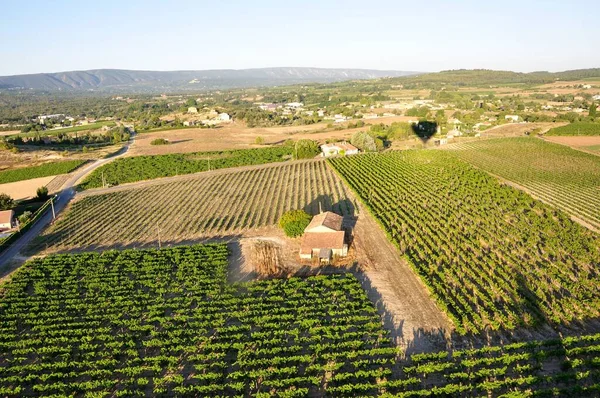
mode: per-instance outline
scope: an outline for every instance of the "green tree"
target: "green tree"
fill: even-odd
[[[197,104],[196,100],[192,98],[191,98],[187,100],[185,104],[187,108],[188,107],[195,107]]]
[[[14,200],[8,195],[4,193],[0,194],[0,210],[8,210],[13,208],[14,206]]]
[[[36,195],[37,199],[42,200],[47,200],[49,195],[48,194],[48,188],[45,186],[41,186],[43,187],[39,187],[36,191]]]
[[[282,215],[282,216],[278,223],[288,237],[297,237],[303,234],[305,229],[309,224],[312,218],[309,214],[302,210],[290,210]]]
[[[377,151],[377,144],[375,138],[367,133],[368,132],[360,131],[353,134],[350,140],[350,143],[362,151],[367,152],[373,152]]]
[[[593,118],[595,118],[597,114],[597,105],[594,103],[592,103],[589,108],[589,116]]]
[[[32,216],[32,212],[30,211],[25,211],[25,212],[21,214],[18,218],[19,224],[23,225],[24,224],[28,222],[31,218]]]
[[[297,141],[294,146],[294,159],[309,159],[315,157],[320,151],[318,143],[315,141],[307,139],[303,139]]]
[[[259,136],[258,135],[255,139],[255,144],[258,145],[264,145],[265,142],[263,137]]]

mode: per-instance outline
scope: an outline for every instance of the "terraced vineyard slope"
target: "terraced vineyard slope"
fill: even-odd
[[[453,153],[442,151],[404,151],[333,159],[331,163],[360,197],[386,231],[389,237],[401,250],[433,294],[441,308],[445,309],[461,333],[478,333],[487,328],[502,330],[545,323],[568,325],[576,320],[596,318],[600,315],[600,270],[600,236],[571,221],[563,212],[535,200],[521,191],[500,184],[496,179],[456,158]]]
[[[288,396],[323,395],[327,390],[343,391],[357,384],[373,387],[390,375],[396,352],[376,312],[356,278],[350,275],[336,275],[261,281],[235,288],[226,285],[227,249],[225,245],[207,245],[158,250],[136,250],[51,256],[28,262],[0,292],[0,396],[36,396],[247,396],[261,393]]]
[[[484,170],[520,185],[537,198],[559,208],[600,230],[600,157],[578,151],[562,145],[545,142],[539,139],[523,137],[487,140],[447,146],[461,158]]]
[[[344,185],[323,161],[303,161],[277,165],[261,166],[233,172],[224,170],[193,176],[180,178],[175,181],[153,182],[147,186],[127,189],[118,188],[116,192],[87,196],[73,203],[65,215],[38,240],[38,249],[51,245],[54,250],[78,248],[138,246],[157,241],[159,233],[162,243],[173,243],[194,239],[239,233],[246,229],[275,225],[285,210],[302,209],[316,215],[321,210],[332,210],[343,215],[353,213],[353,205],[348,199]]]

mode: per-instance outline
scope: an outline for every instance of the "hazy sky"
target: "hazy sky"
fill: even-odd
[[[420,71],[433,71],[462,68],[482,68],[523,71],[546,70],[554,71],[600,66],[600,5],[593,0],[449,1],[353,1],[256,0],[234,1],[155,1],[27,1],[3,0],[0,9],[0,75],[106,68],[161,70],[240,68],[294,66],[386,69]]]

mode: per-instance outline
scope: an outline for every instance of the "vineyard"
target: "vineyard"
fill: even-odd
[[[225,245],[207,245],[158,250],[135,250],[53,256],[29,262],[3,289],[0,304],[0,396],[55,396],[59,395],[128,396],[184,395],[191,396],[245,396],[263,393],[277,393],[287,397],[314,395],[328,391],[353,391],[355,384],[373,387],[392,373],[391,366],[397,353],[383,328],[378,315],[356,278],[347,274],[260,281],[236,289],[226,285],[227,249]]]
[[[545,142],[534,138],[507,138],[481,141],[450,146],[459,157],[484,170],[518,184],[526,189],[538,199],[555,206],[595,227],[600,229],[600,157],[581,152],[562,145]]]
[[[0,395],[10,397],[35,396],[278,396],[393,396],[400,397],[465,395],[474,396],[528,396],[532,394],[592,396],[600,391],[600,335],[446,352],[417,354],[405,360],[394,346],[375,309],[356,278],[348,274],[265,280],[231,286],[226,283],[228,249],[223,243],[154,250],[132,250],[50,256],[30,261],[7,283],[0,288]]]
[[[154,182],[149,186],[119,190],[115,192],[87,196],[73,203],[65,215],[38,240],[39,248],[67,249],[76,248],[137,246],[158,241],[159,233],[163,243],[172,243],[219,235],[231,235],[252,228],[275,225],[285,211],[293,209],[303,209],[312,214],[330,209],[341,215],[353,214],[354,206],[348,198],[343,184],[324,161],[299,161],[285,164],[263,166],[232,172],[225,170],[181,178],[176,181]]]
[[[34,166],[8,170],[0,171],[0,184],[50,176],[64,174],[71,172],[86,162],[83,160],[72,160],[70,161],[63,161],[43,164],[38,166]]]
[[[439,305],[453,320],[459,333],[478,333],[486,329],[503,330],[544,324],[567,325],[577,321],[600,316],[599,236],[571,221],[565,214],[533,199],[523,192],[498,183],[496,179],[457,159],[452,153],[443,151],[405,151],[331,159],[331,163],[359,196],[393,241],[406,256],[415,271],[427,286]]]
[[[214,152],[203,152],[184,154],[176,154],[127,157],[117,159],[93,171],[81,184],[81,189],[86,189],[102,187],[103,184],[116,185],[144,180],[188,174],[224,168],[262,164],[283,161],[291,158],[293,148],[289,146],[277,146],[264,148]]]
[[[591,136],[600,135],[600,123],[572,123],[567,125],[559,127],[554,128],[548,131],[545,135],[552,136]]]

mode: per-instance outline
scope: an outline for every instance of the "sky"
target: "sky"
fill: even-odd
[[[431,0],[427,1],[282,0],[274,1],[251,0],[237,1],[218,0],[138,1],[134,0],[72,1],[24,1],[2,0],[0,4],[0,75],[7,75],[107,68],[149,70],[239,69],[283,66],[374,69],[431,72],[443,70],[480,68],[526,72],[542,70],[554,71],[600,67],[600,6],[593,0],[450,1]]]

